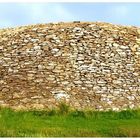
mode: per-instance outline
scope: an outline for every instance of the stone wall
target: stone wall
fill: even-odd
[[[92,22],[94,23],[75,22],[71,23],[41,24],[0,30],[0,105],[11,107],[17,109],[43,109],[56,107],[60,101],[65,102],[74,108],[82,109],[109,110],[107,109],[119,110],[127,108],[135,108],[140,107],[140,28],[128,26],[113,25],[108,23]]]

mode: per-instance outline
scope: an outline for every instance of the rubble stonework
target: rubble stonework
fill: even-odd
[[[6,106],[17,109],[43,109],[56,107],[60,101],[64,101],[72,107],[78,109],[89,109],[87,108],[98,110],[119,110],[129,108],[135,108],[140,107],[140,28],[131,26],[124,26],[98,22],[82,22],[64,23],[60,23],[40,24],[0,30],[0,106]]]

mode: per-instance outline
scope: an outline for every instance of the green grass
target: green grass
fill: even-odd
[[[140,137],[140,110],[129,110],[118,112],[109,111],[105,112],[91,111],[77,111],[79,110],[70,111],[69,107],[63,104],[59,105],[59,110],[41,111],[34,110],[30,111],[15,111],[11,109],[5,108],[0,108],[0,137]]]

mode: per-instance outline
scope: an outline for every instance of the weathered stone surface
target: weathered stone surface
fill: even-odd
[[[140,107],[140,29],[136,27],[130,27],[98,22],[92,23],[85,23],[77,21],[79,22],[67,23],[45,24],[26,26],[17,28],[5,29],[0,30],[0,106],[8,106],[17,109],[31,109],[35,108],[39,109],[52,108],[57,106],[60,101],[66,102],[74,108],[81,109],[88,108],[100,110],[107,110],[111,109],[116,111],[130,107],[131,108]]]

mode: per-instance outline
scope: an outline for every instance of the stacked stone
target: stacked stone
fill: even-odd
[[[54,108],[62,101],[67,102],[72,108],[82,109],[109,110],[109,109],[118,110],[129,108],[136,108],[140,106],[140,29],[136,27],[129,27],[98,22],[90,23],[79,23],[81,22],[65,23],[55,23],[34,25],[0,30],[0,105],[11,107],[17,109],[30,109],[34,108],[39,109]]]

